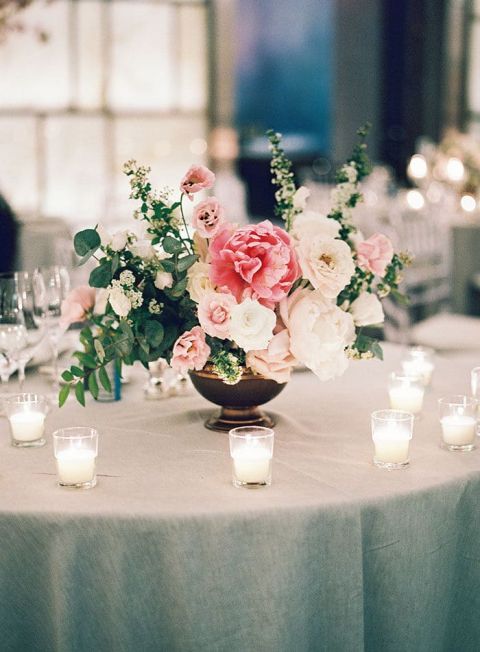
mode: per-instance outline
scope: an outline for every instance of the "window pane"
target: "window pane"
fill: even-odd
[[[63,107],[67,105],[70,99],[68,33],[68,3],[62,0],[48,4],[37,2],[21,13],[21,19],[26,28],[24,33],[11,34],[0,46],[0,105],[4,108],[14,107],[43,109]],[[42,43],[34,31],[39,29],[44,30],[48,35],[48,40]]]
[[[112,25],[112,41],[111,58],[112,66],[109,82],[109,102],[113,109],[171,109],[174,103],[174,60],[175,56],[174,31],[175,10],[172,6],[139,1],[134,4],[123,2],[109,3]]]
[[[44,213],[50,216],[60,217],[72,222],[88,224],[94,224],[100,217],[104,208],[106,188],[106,165],[105,156],[106,148],[104,119],[99,117],[64,116],[47,118],[45,130],[46,152],[46,176],[47,182]]]
[[[180,96],[179,101],[182,109],[199,110],[204,109],[207,104],[207,87],[208,83],[207,72],[208,53],[207,48],[207,13],[205,7],[185,6],[179,9],[180,21]]]
[[[101,0],[82,0],[82,2],[76,2],[74,6],[78,23],[78,49],[77,53],[78,69],[78,85],[76,91],[75,103],[82,108],[100,108],[102,101],[103,59],[103,32],[102,11],[107,8]]]
[[[36,129],[35,118],[31,117],[19,118],[0,118],[0,192],[5,195],[8,201],[12,203],[12,208],[20,213],[35,211],[38,207],[37,165],[36,158]]]

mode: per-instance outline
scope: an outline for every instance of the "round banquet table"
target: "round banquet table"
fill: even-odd
[[[468,392],[469,369],[480,362],[465,356],[438,359],[432,387],[426,395],[423,417],[415,425],[409,469],[390,472],[373,467],[370,411],[387,406],[386,374],[398,366],[401,350],[387,345],[385,361],[353,362],[343,378],[322,384],[309,372],[299,372],[269,408],[278,414],[272,487],[253,490],[233,488],[227,435],[206,430],[201,423],[212,407],[197,394],[151,402],[143,399],[144,370],[135,370],[121,402],[107,404],[89,403],[85,409],[70,401],[62,410],[54,409],[47,418],[48,444],[40,449],[16,449],[10,446],[6,419],[0,419],[0,650],[28,652],[157,651],[335,651],[464,652],[480,650],[480,451],[460,455],[440,449],[436,400],[442,394]],[[50,432],[67,425],[94,425],[101,431],[97,487],[90,491],[57,488]],[[46,389],[45,381],[35,373],[27,379],[28,389]]]

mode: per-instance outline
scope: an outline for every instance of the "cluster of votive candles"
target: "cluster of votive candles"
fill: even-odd
[[[53,433],[54,454],[56,461],[58,480],[60,486],[80,488],[93,488],[96,483],[96,460],[98,452],[98,433],[95,429],[88,427],[71,427],[58,430]],[[43,395],[24,393],[5,399],[5,409],[10,425],[12,446],[23,448],[44,446],[45,421],[48,413],[48,400]]]
[[[413,433],[414,421],[419,418],[422,409],[425,390],[430,385],[434,369],[433,350],[425,347],[411,347],[407,356],[402,362],[402,371],[391,373],[389,387],[390,410],[378,410],[372,414],[372,436],[375,448],[374,461],[376,466],[390,470],[406,468],[409,463],[409,448]],[[439,399],[440,424],[442,437],[441,442],[443,447],[449,451],[458,452],[474,451],[480,417],[479,403],[480,391],[480,366],[471,370],[471,397],[464,395],[453,395]]]

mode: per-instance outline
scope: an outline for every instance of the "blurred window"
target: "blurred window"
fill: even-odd
[[[75,224],[91,224],[100,219],[105,222],[127,216],[131,210],[128,200],[128,185],[121,172],[124,161],[133,158],[152,166],[154,182],[175,186],[188,164],[203,162],[206,146],[208,103],[208,0],[53,0],[49,3],[35,2],[19,16],[25,31],[11,34],[0,45],[0,189],[21,213],[62,217]],[[38,38],[39,29],[49,36],[45,42]]]

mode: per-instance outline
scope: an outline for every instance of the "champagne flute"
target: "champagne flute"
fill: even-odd
[[[44,300],[45,292],[43,277],[36,271],[33,273],[23,271],[14,273],[20,295],[22,299],[23,311],[27,333],[27,346],[21,353],[19,360],[18,369],[19,391],[24,392],[25,372],[26,364],[30,361],[45,338],[46,336]]]
[[[66,268],[62,266],[54,266],[50,267],[42,267],[37,270],[37,275],[41,276],[43,282],[39,282],[37,288],[38,294],[37,303],[43,306],[47,336],[52,350],[53,382],[53,391],[58,394],[59,389],[58,366],[59,347],[61,340],[67,329],[61,323],[61,306],[69,291],[70,287],[70,280],[68,272]]]
[[[22,352],[27,346],[27,332],[23,310],[22,298],[14,275],[7,275],[0,279],[0,353],[2,357],[0,364],[0,377],[3,385],[7,383],[12,373],[18,366]]]

